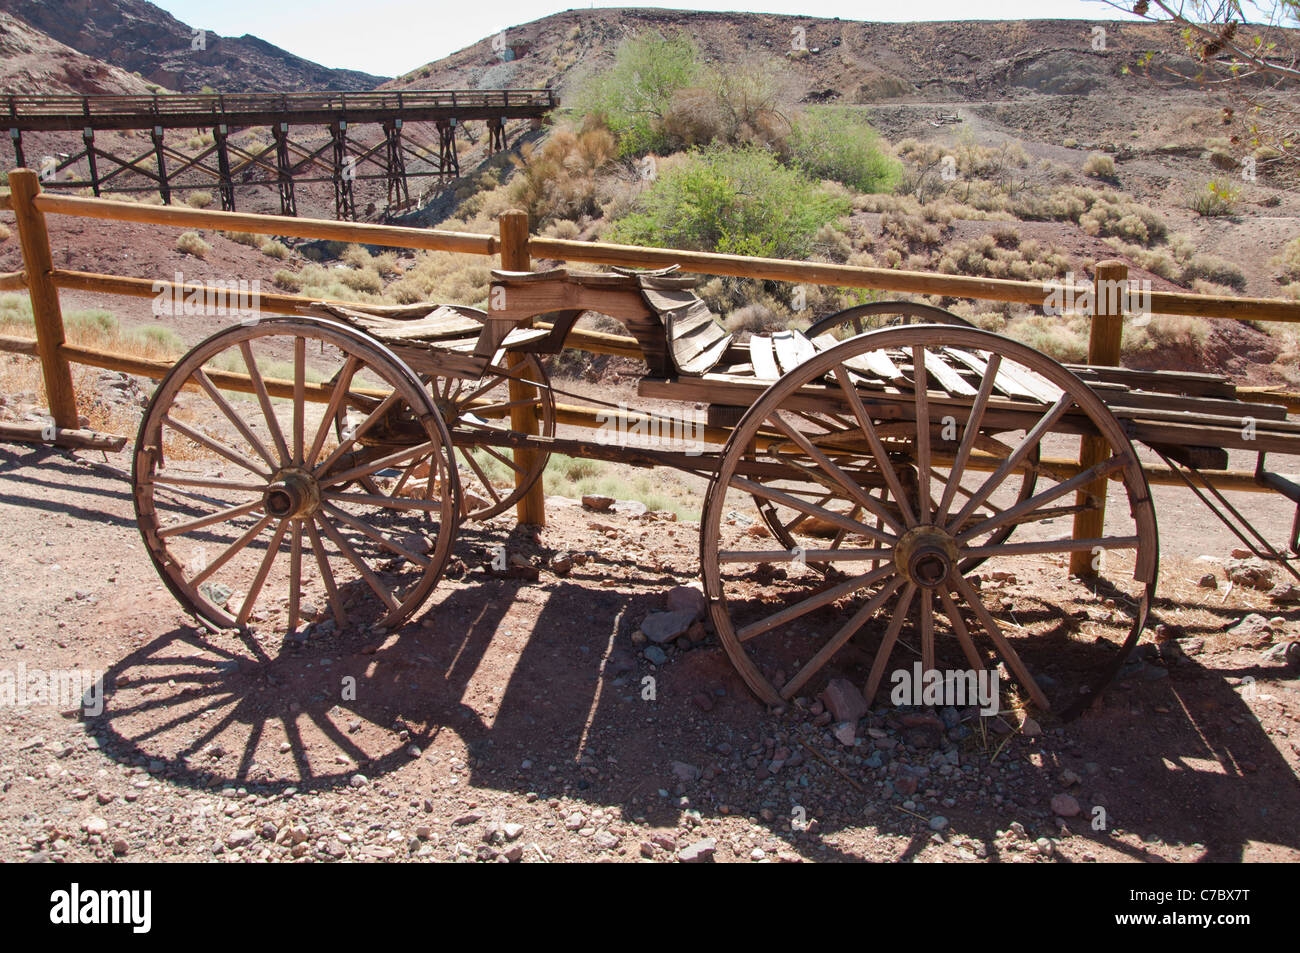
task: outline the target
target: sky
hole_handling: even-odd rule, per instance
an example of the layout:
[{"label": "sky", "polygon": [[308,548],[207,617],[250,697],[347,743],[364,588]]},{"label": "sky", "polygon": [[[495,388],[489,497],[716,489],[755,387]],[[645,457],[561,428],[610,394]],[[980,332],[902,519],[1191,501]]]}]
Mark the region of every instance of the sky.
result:
[{"label": "sky", "polygon": [[[152,0],[182,22],[226,36],[255,35],[300,56],[329,67],[354,69],[385,76],[400,75],[511,27],[568,9],[638,7],[725,11],[738,9],[735,2],[610,2],[606,0],[479,0],[466,6],[442,0],[256,0]],[[915,0],[905,4],[891,0],[748,0],[745,11],[871,21],[986,19],[1082,19],[1113,20],[1126,18],[1118,9],[1100,0],[996,0],[978,5],[970,0]]]}]

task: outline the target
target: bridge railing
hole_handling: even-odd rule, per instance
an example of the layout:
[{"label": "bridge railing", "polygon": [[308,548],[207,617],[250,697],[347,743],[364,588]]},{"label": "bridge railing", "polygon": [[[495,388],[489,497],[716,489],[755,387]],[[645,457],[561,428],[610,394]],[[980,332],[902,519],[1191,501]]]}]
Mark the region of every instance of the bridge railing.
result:
[{"label": "bridge railing", "polygon": [[[0,209],[14,212],[23,253],[24,271],[0,275],[0,290],[28,289],[35,321],[35,340],[0,338],[0,350],[40,356],[50,413],[58,428],[77,428],[77,416],[70,361],[160,379],[171,364],[66,344],[58,291],[75,290],[136,297],[156,297],[160,288],[185,294],[205,286],[58,269],[53,266],[45,216],[60,215],[104,221],[219,230],[496,257],[508,270],[529,270],[533,259],[653,268],[676,264],[693,273],[1042,306],[1052,295],[1078,295],[1094,285],[1077,286],[888,269],[555,239],[529,235],[524,212],[506,212],[501,218],[499,236],[395,226],[146,205],[43,193],[36,172],[19,168],[9,174],[11,196],[0,196]],[[1300,323],[1300,301],[1153,291],[1141,297],[1150,313],[1252,321]],[[1124,313],[1099,294],[1090,332],[1089,364],[1118,367]],[[632,337],[574,330],[567,343],[594,353],[641,357],[641,350]],[[262,294],[259,307],[270,314],[302,314],[315,300],[301,295]],[[1300,398],[1263,389],[1238,389],[1241,400],[1286,403],[1292,411],[1300,411]],[[1252,472],[1227,471],[1215,475],[1215,484],[1225,489],[1258,490]],[[543,520],[541,481],[520,504],[520,513],[529,523]],[[1098,264],[1099,279],[1125,285],[1128,267],[1118,261]],[[1150,482],[1183,485],[1175,474],[1153,466],[1146,471]],[[1081,469],[1077,460],[1048,461],[1066,471]],[[571,413],[567,423],[583,424],[582,414]],[[1079,515],[1100,520],[1105,514],[1094,511]],[[1099,535],[1089,530],[1080,539]]]}]

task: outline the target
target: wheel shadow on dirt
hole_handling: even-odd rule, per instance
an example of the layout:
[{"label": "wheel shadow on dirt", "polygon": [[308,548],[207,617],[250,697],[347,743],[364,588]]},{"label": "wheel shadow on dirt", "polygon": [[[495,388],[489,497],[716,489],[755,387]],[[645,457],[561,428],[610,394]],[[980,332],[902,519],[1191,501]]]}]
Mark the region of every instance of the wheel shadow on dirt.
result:
[{"label": "wheel shadow on dirt", "polygon": [[[1072,846],[1071,857],[1106,848],[1140,861],[1155,858],[1148,845],[1187,846],[1191,858],[1236,861],[1257,841],[1300,850],[1300,785],[1228,678],[1254,677],[1260,689],[1293,700],[1300,696],[1267,664],[1213,672],[1191,659],[1144,654],[1083,718],[1064,726],[1042,718],[1043,735],[995,734],[977,726],[961,743],[909,734],[899,711],[878,706],[864,723],[877,728],[846,749],[797,706],[770,713],[748,693],[713,637],[686,649],[669,647],[666,665],[653,665],[632,638],[646,612],[661,608],[659,593],[633,594],[600,587],[592,577],[538,584],[471,571],[469,576],[435,592],[425,613],[391,635],[353,629],[303,642],[176,628],[138,648],[110,669],[105,683],[115,687],[91,731],[108,754],[170,783],[204,790],[240,787],[268,795],[381,783],[417,795],[442,783],[450,755],[472,787],[613,810],[624,820],[686,838],[705,837],[713,819],[737,816],[791,853],[818,860],[911,860],[936,843],[931,817],[947,818],[943,839],[996,861],[1030,857],[1039,836]],[[1057,631],[1033,645],[1010,638],[1036,673],[1060,669],[1060,646],[1069,643],[1069,667],[1096,669],[1114,657],[1114,646],[1075,639],[1065,619]],[[973,789],[929,769],[909,795],[898,780],[932,764],[946,746],[972,767]],[[871,625],[831,674],[857,678],[883,627]],[[1073,819],[1056,818],[1048,805],[1057,793],[1069,793],[1082,809]],[[860,763],[876,748],[877,734],[896,741],[880,770]],[[471,566],[491,534],[470,535],[457,548]],[[520,600],[536,602],[538,611],[525,626],[507,613]],[[888,837],[884,851],[862,847],[861,829]],[[1014,822],[1024,825],[1023,837],[998,836]],[[1040,600],[1025,612],[1056,611]]]}]

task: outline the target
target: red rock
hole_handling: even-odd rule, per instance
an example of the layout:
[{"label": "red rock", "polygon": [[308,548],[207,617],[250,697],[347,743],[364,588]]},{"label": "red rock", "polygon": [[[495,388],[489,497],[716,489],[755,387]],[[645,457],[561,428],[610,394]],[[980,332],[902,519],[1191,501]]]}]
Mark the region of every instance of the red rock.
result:
[{"label": "red rock", "polygon": [[1081,810],[1079,803],[1074,797],[1068,794],[1061,793],[1053,796],[1051,800],[1051,808],[1054,814],[1064,818],[1069,818],[1077,816]]},{"label": "red rock", "polygon": [[855,722],[868,712],[868,705],[861,692],[852,682],[844,678],[835,678],[830,680],[820,697],[836,722]]}]

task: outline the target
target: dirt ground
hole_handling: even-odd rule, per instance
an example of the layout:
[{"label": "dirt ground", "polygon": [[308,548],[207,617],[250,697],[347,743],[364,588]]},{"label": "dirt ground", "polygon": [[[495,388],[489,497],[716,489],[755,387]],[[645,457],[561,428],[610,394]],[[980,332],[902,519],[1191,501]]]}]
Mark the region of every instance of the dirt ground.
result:
[{"label": "dirt ground", "polygon": [[[1300,633],[1300,610],[1271,605],[1265,592],[1224,585],[1221,563],[1233,544],[1180,494],[1156,491],[1164,538],[1158,621],[1180,627],[1177,650],[1145,636],[1140,655],[1094,709],[1073,722],[952,712],[962,722],[949,734],[935,711],[872,707],[853,746],[837,741],[812,692],[781,712],[764,709],[743,686],[713,635],[666,645],[666,662],[652,664],[637,628],[671,588],[698,579],[698,525],[585,511],[577,502],[552,499],[545,529],[515,528],[512,516],[462,528],[454,553],[469,571],[441,581],[422,612],[398,631],[345,630],[299,639],[205,631],[164,590],[141,543],[132,512],[128,455],[0,445],[0,549],[5,555],[0,600],[0,671],[103,670],[108,688],[103,714],[83,717],[74,704],[7,708],[0,729],[0,860],[437,861],[900,860],[1042,862],[1300,860],[1300,678],[1266,651]],[[1003,588],[1009,601],[1063,614],[1127,611],[1121,583],[1096,595],[1050,562],[1020,556]],[[1087,638],[1084,632],[1046,641],[1012,640],[1032,668],[1068,677],[1106,661],[1114,645]],[[497,542],[540,562],[558,550],[588,557],[562,578],[544,569],[538,582],[499,578],[478,568]],[[1278,538],[1290,523],[1286,507],[1250,494],[1251,514]],[[1224,631],[1252,611],[1270,618],[1269,631],[1249,637]],[[854,648],[829,673],[861,677]],[[1206,571],[1218,572],[1218,589],[1195,585]],[[871,646],[880,632],[871,626],[857,637]]]}]

